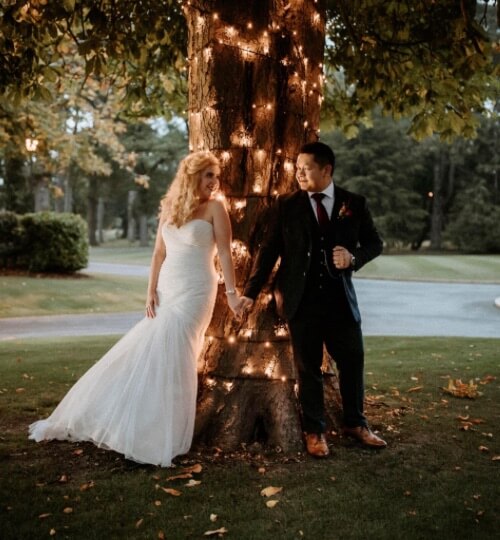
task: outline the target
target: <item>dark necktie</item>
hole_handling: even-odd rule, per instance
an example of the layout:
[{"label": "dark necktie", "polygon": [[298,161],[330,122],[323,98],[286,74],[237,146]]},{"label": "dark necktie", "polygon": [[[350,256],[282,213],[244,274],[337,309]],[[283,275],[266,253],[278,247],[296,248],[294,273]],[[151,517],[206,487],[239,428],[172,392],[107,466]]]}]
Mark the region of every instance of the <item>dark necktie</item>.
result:
[{"label": "dark necktie", "polygon": [[315,201],[317,209],[317,213],[318,221],[320,229],[323,234],[327,234],[329,229],[330,221],[325,207],[322,202],[322,200],[326,195],[323,193],[313,193],[311,196]]}]

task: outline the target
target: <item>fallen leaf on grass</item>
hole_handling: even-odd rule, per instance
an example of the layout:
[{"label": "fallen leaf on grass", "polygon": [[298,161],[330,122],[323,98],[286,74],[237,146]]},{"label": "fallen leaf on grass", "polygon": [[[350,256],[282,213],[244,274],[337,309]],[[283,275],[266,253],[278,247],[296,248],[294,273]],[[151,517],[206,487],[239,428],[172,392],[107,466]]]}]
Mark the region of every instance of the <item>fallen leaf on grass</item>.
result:
[{"label": "fallen leaf on grass", "polygon": [[407,390],[408,393],[416,392],[421,390],[425,387],[421,386],[415,386],[417,387],[413,387]]},{"label": "fallen leaf on grass", "polygon": [[206,531],[204,534],[204,536],[213,536],[215,535],[222,536],[229,531],[224,527],[222,527],[216,530]]},{"label": "fallen leaf on grass", "polygon": [[269,508],[273,508],[277,505],[279,501],[277,500],[269,500],[266,502],[266,506]]},{"label": "fallen leaf on grass", "polygon": [[83,454],[84,450],[82,449],[78,449],[74,451],[73,450],[73,455],[77,455],[78,456]]},{"label": "fallen leaf on grass", "polygon": [[26,389],[24,388],[18,388],[14,391],[17,393],[21,393],[26,391]]},{"label": "fallen leaf on grass", "polygon": [[85,483],[81,485],[80,486],[80,491],[86,491],[89,489],[93,488],[95,485],[94,481],[91,480],[91,481]]},{"label": "fallen leaf on grass", "polygon": [[154,505],[158,507],[162,505],[160,504],[162,504],[160,500],[155,500],[154,503]]},{"label": "fallen leaf on grass", "polygon": [[217,520],[218,516],[215,514],[210,514],[210,520],[211,522],[215,522]]},{"label": "fallen leaf on grass", "polygon": [[201,484],[201,481],[196,481],[198,480],[191,479],[190,481],[185,484],[183,484],[187,487],[194,487]]},{"label": "fallen leaf on grass", "polygon": [[446,388],[442,388],[443,391],[452,395],[456,397],[473,399],[481,395],[477,390],[477,385],[473,383],[473,380],[470,380],[469,383],[464,383],[459,379],[454,380],[450,378],[448,384]]},{"label": "fallen leaf on grass", "polygon": [[492,461],[500,461],[500,455],[496,455],[492,457]]},{"label": "fallen leaf on grass", "polygon": [[63,509],[63,513],[68,514],[73,513],[73,508],[71,507],[67,507]]},{"label": "fallen leaf on grass", "polygon": [[197,474],[201,473],[203,468],[201,464],[195,464],[194,466],[188,467],[183,470],[183,472],[188,473],[192,473]]},{"label": "fallen leaf on grass", "polygon": [[161,489],[168,494],[174,496],[180,496],[182,493],[179,491],[175,489],[170,488],[166,488],[162,487]]},{"label": "fallen leaf on grass", "polygon": [[49,534],[50,536],[54,536],[56,533],[56,531],[53,527],[51,530],[50,528]]},{"label": "fallen leaf on grass", "polygon": [[482,452],[489,452],[489,448],[485,446],[481,445],[478,449]]},{"label": "fallen leaf on grass", "polygon": [[192,478],[192,474],[190,473],[182,473],[184,474],[173,475],[175,476],[170,476],[166,478],[166,481],[170,481],[180,479],[185,479]]},{"label": "fallen leaf on grass", "polygon": [[158,532],[157,538],[160,540],[165,540],[166,538],[165,533],[161,530],[159,531]]},{"label": "fallen leaf on grass", "polygon": [[135,528],[137,529],[141,527],[144,521],[144,519],[142,518],[138,520],[135,524]]},{"label": "fallen leaf on grass", "polygon": [[260,491],[261,496],[269,497],[274,495],[282,491],[283,487],[277,487],[269,486],[265,488]]},{"label": "fallen leaf on grass", "polygon": [[68,482],[68,478],[67,475],[64,474],[59,477],[58,482],[63,483],[64,483]]},{"label": "fallen leaf on grass", "polygon": [[39,519],[44,519],[52,515],[51,513],[43,513],[43,514],[38,515]]},{"label": "fallen leaf on grass", "polygon": [[258,470],[259,473],[261,474],[265,474],[266,470],[264,467],[260,467]]}]

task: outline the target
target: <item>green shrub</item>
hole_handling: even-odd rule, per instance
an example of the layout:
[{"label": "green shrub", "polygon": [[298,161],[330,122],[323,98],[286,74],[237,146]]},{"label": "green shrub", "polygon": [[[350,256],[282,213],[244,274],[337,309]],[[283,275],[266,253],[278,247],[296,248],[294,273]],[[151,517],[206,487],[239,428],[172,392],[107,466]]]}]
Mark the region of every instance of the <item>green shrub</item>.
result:
[{"label": "green shrub", "polygon": [[67,213],[42,212],[26,214],[21,217],[21,223],[23,230],[23,247],[22,266],[33,272],[53,272],[70,273],[86,267],[88,263],[88,251],[87,228],[85,221],[79,216],[75,214]]},{"label": "green shrub", "polygon": [[22,250],[22,229],[19,216],[13,212],[7,211],[2,211],[0,214],[0,263],[1,267],[11,267],[16,266],[16,261],[18,256]]}]

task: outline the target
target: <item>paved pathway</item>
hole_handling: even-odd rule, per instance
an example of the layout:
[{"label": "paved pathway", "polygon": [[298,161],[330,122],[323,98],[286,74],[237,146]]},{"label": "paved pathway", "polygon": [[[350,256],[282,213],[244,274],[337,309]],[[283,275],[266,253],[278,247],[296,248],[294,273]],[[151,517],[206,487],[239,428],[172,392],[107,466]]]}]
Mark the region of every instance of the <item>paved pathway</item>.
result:
[{"label": "paved pathway", "polygon": [[[500,293],[500,285],[481,284],[412,282],[364,279],[356,279],[355,284],[363,320],[364,335],[481,337],[500,338],[500,310],[494,304]],[[26,337],[48,337],[123,334],[142,318],[142,312],[47,316],[0,319],[0,341]],[[89,273],[104,273],[134,276],[148,276],[148,267],[141,265],[128,265],[105,263],[91,263],[85,271]]]}]

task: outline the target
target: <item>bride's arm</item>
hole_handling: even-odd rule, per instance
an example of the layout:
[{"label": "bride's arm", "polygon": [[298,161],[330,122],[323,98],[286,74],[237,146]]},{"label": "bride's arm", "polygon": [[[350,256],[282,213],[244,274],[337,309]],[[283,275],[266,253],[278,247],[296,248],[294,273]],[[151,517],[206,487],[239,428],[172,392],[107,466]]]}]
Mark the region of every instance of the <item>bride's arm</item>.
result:
[{"label": "bride's arm", "polygon": [[164,220],[160,219],[157,231],[155,243],[151,262],[146,304],[146,316],[149,318],[154,318],[156,314],[156,308],[159,304],[157,289],[158,279],[161,266],[166,256],[166,247],[161,233]]},{"label": "bride's arm", "polygon": [[236,283],[234,266],[231,254],[231,249],[232,233],[229,215],[223,202],[216,199],[210,202],[211,212],[213,220],[215,239],[220,263],[223,273],[228,304],[232,311],[238,316],[239,310],[240,298],[236,291]]}]

